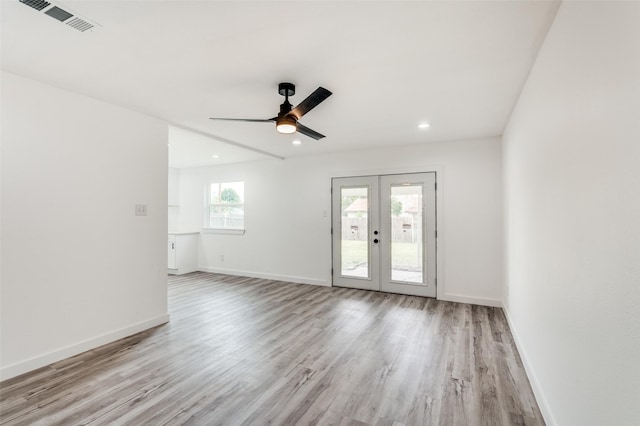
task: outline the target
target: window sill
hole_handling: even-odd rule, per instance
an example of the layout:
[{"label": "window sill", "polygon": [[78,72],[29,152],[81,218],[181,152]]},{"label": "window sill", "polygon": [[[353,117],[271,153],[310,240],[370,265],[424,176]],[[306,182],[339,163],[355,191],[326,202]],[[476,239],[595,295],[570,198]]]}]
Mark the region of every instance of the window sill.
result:
[{"label": "window sill", "polygon": [[215,234],[236,235],[244,235],[245,233],[245,229],[238,229],[216,228],[203,228],[202,231],[203,234]]}]

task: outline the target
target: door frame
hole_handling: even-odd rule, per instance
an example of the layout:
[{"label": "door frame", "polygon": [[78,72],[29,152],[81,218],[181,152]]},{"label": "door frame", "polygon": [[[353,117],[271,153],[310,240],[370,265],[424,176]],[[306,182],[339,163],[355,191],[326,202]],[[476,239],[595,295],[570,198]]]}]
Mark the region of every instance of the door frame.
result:
[{"label": "door frame", "polygon": [[[436,226],[437,234],[435,242],[436,270],[436,299],[440,300],[442,296],[447,295],[446,286],[446,281],[444,276],[443,259],[443,238],[447,236],[444,231],[443,208],[443,189],[445,189],[445,180],[444,167],[441,165],[427,165],[419,167],[370,169],[364,170],[348,170],[326,174],[328,187],[327,193],[329,206],[330,204],[329,212],[332,212],[332,198],[331,194],[333,178],[365,177],[363,176],[407,174],[420,173],[435,173],[435,176],[437,188],[435,193],[436,203]],[[328,260],[329,264],[329,282],[331,287],[334,287],[333,254],[333,237],[331,233],[332,223],[332,218],[330,214],[328,218],[329,232],[329,236],[328,243],[330,248]]]}]

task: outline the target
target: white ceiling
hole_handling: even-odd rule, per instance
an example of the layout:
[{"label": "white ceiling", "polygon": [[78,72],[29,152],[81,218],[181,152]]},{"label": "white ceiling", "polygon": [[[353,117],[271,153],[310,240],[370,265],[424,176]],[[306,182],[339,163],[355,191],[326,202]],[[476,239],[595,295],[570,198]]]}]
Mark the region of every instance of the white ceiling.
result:
[{"label": "white ceiling", "polygon": [[264,154],[258,153],[248,149],[240,148],[231,144],[195,132],[174,126],[169,126],[169,148],[170,167],[180,168],[227,164],[261,159],[266,158]]},{"label": "white ceiling", "polygon": [[[282,157],[386,146],[414,144],[500,135],[557,9],[559,2],[531,1],[188,1],[67,1],[55,3],[100,25],[94,31],[79,32],[14,0],[1,0],[2,69],[158,117],[177,126],[170,147],[172,165],[182,167],[265,158],[259,151]],[[212,122],[208,117],[270,118],[276,115],[283,100],[276,87],[282,80],[295,83],[297,94],[290,100],[295,106],[320,85],[334,93],[300,122],[328,137],[317,141],[302,135],[280,135],[271,123]],[[427,131],[416,128],[424,120],[432,125]],[[298,147],[290,143],[295,137],[304,143]],[[226,146],[231,157],[224,159],[222,146]],[[184,129],[195,130],[199,134],[188,136]],[[254,150],[237,149],[238,144]],[[222,144],[220,139],[237,145]]]}]

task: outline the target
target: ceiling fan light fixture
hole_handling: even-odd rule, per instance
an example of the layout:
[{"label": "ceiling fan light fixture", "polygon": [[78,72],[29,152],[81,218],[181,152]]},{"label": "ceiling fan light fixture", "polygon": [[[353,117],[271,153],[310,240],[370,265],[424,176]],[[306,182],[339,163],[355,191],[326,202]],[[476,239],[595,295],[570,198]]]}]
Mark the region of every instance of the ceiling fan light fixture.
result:
[{"label": "ceiling fan light fixture", "polygon": [[279,133],[288,134],[295,133],[297,130],[296,121],[294,117],[288,116],[279,117],[276,121],[276,129]]}]

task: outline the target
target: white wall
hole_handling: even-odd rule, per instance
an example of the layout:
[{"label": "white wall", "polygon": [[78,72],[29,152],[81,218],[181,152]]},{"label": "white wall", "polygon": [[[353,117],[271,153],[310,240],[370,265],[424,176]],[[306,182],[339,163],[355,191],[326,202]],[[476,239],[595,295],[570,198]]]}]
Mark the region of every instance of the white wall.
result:
[{"label": "white wall", "polygon": [[640,425],[640,24],[640,4],[611,2],[564,2],[548,35],[504,135],[505,232],[506,272],[505,305],[532,383],[549,425]]},{"label": "white wall", "polygon": [[168,170],[168,205],[173,206],[178,205],[180,201],[179,198],[179,189],[180,169],[170,167]]},{"label": "white wall", "polygon": [[[167,321],[166,253],[167,199],[167,126],[159,120],[4,72],[2,76],[2,168],[1,349],[1,376],[5,379]],[[148,204],[148,217],[134,217],[134,207],[136,203]]]},{"label": "white wall", "polygon": [[168,170],[168,231],[171,232],[179,230],[180,226],[179,219],[180,221],[180,196],[179,198],[180,190],[180,169],[170,167]]},{"label": "white wall", "polygon": [[440,207],[443,220],[438,229],[443,264],[438,289],[440,298],[493,305],[501,305],[502,275],[502,248],[501,141],[497,139],[423,144],[422,145],[339,153],[321,156],[291,158],[286,160],[269,160],[206,168],[182,169],[180,190],[181,228],[187,230],[202,228],[204,192],[208,182],[245,180],[245,210],[246,232],[244,236],[202,234],[199,263],[203,270],[228,272],[324,285],[331,284],[330,199],[331,177],[371,173],[376,174],[439,169],[438,186],[443,202]]}]

